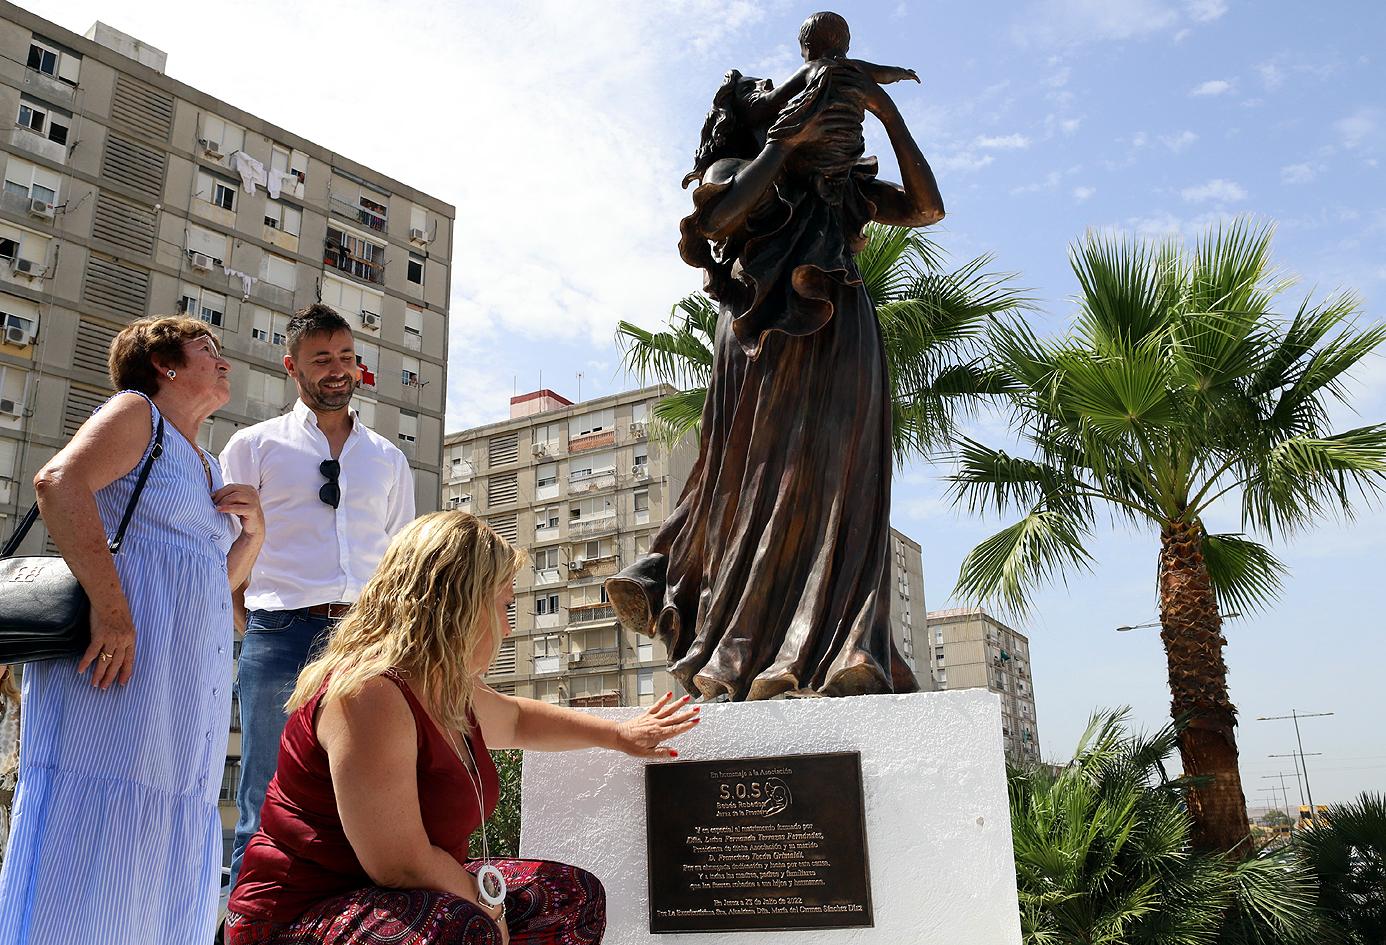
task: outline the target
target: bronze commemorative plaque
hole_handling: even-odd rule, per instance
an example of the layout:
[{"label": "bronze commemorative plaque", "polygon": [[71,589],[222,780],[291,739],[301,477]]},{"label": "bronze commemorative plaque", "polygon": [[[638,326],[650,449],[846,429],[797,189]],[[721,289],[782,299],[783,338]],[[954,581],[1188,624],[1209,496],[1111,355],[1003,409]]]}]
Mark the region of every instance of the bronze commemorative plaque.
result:
[{"label": "bronze commemorative plaque", "polygon": [[646,780],[650,930],[654,933],[842,928],[873,926],[859,753],[851,752],[647,765]]}]

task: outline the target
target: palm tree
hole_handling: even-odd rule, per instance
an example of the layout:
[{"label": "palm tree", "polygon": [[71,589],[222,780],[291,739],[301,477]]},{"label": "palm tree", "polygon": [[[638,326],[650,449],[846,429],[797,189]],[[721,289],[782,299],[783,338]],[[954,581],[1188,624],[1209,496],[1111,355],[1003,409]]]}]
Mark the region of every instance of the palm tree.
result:
[{"label": "palm tree", "polygon": [[[895,454],[900,461],[945,443],[954,417],[974,403],[977,396],[995,391],[980,364],[981,344],[989,318],[1029,306],[1020,291],[1008,286],[1009,275],[985,272],[990,257],[980,257],[953,271],[944,270],[941,253],[933,243],[912,229],[868,224],[866,246],[855,260],[867,292],[876,306],[892,383],[892,417]],[[652,410],[657,432],[665,442],[676,442],[698,428],[712,368],[719,311],[715,303],[704,295],[693,293],[672,308],[668,330],[650,331],[623,320],[616,333],[628,370],[643,381],[657,380],[677,388]]]},{"label": "palm tree", "polygon": [[1025,945],[1247,945],[1255,943],[1326,945],[1325,920],[1316,910],[1313,877],[1293,853],[1279,852],[1241,862],[1191,849],[1192,822],[1183,799],[1188,779],[1170,780],[1165,763],[1176,747],[1178,727],[1172,724],[1149,736],[1126,732],[1127,709],[1094,714],[1071,763],[1059,770],[1037,763],[1008,770],[1010,809],[1022,927]]},{"label": "palm tree", "polygon": [[1386,795],[1365,793],[1351,802],[1330,807],[1318,827],[1301,832],[1299,843],[1319,881],[1319,903],[1342,927],[1350,945],[1380,945],[1386,941]]},{"label": "palm tree", "polygon": [[1268,548],[1243,534],[1209,534],[1204,519],[1240,499],[1241,527],[1273,535],[1307,528],[1329,513],[1352,516],[1354,497],[1380,493],[1386,468],[1386,424],[1372,424],[1332,434],[1328,410],[1332,401],[1348,402],[1347,373],[1383,345],[1386,326],[1357,327],[1358,299],[1346,292],[1313,305],[1307,298],[1290,317],[1275,313],[1275,300],[1292,284],[1271,269],[1271,228],[1242,221],[1208,233],[1190,253],[1174,241],[1153,245],[1090,234],[1071,250],[1071,263],[1081,288],[1073,330],[1060,340],[1041,340],[1021,324],[998,325],[993,335],[994,368],[1004,383],[1017,437],[1030,459],[963,438],[951,480],[954,500],[975,510],[1020,511],[1024,518],[982,542],[963,561],[955,594],[1023,611],[1035,586],[1093,563],[1084,543],[1101,512],[1159,532],[1158,596],[1174,718],[1189,719],[1178,738],[1184,772],[1198,778],[1189,796],[1198,847],[1250,855],[1249,828],[1237,764],[1235,709],[1228,697],[1221,613],[1254,610],[1277,595],[1285,569]]}]

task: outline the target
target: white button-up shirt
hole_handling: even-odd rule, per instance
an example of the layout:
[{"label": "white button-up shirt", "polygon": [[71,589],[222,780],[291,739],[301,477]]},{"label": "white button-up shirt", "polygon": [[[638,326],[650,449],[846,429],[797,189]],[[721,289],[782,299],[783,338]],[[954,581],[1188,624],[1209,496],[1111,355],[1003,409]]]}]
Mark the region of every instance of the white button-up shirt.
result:
[{"label": "white button-up shirt", "polygon": [[406,457],[395,445],[366,427],[352,409],[352,430],[339,455],[341,500],[335,510],[318,496],[326,480],[319,468],[322,461],[332,458],[329,442],[318,426],[316,415],[299,400],[288,414],[237,431],[219,456],[226,482],[252,485],[258,489],[266,526],[265,541],[251,573],[245,599],[248,610],[286,610],[333,602],[354,602],[380,562],[392,537],[415,517],[413,477]]}]

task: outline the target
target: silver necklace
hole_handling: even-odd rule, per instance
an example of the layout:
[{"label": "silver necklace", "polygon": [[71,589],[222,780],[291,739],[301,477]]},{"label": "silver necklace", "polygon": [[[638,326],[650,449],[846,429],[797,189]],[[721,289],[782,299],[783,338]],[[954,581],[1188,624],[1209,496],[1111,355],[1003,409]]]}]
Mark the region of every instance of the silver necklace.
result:
[{"label": "silver necklace", "polygon": [[504,875],[490,862],[488,841],[486,831],[486,816],[480,782],[480,773],[469,739],[464,739],[470,766],[463,758],[450,730],[443,729],[446,739],[466,771],[474,789],[478,805],[478,811],[481,819],[480,828],[482,835],[482,866],[476,874],[480,899],[487,905],[493,907],[503,905],[507,892],[507,885]]}]

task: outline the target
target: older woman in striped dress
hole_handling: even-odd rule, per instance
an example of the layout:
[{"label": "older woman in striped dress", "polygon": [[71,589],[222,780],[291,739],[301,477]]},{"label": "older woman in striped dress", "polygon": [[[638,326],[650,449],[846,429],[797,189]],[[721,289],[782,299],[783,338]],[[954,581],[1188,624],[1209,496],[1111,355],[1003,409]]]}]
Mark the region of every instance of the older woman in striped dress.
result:
[{"label": "older woman in striped dress", "polygon": [[[210,940],[216,917],[221,841],[217,802],[230,716],[232,624],[231,589],[246,578],[264,536],[257,494],[249,486],[224,486],[216,460],[196,445],[199,426],[229,399],[229,366],[204,322],[180,317],[142,319],[127,326],[112,342],[109,373],[117,393],[35,477],[39,506],[50,534],[91,600],[91,646],[80,659],[31,663],[24,675],[20,775],[7,855],[0,873],[0,945],[200,945]],[[117,525],[162,418],[163,440],[118,557],[110,555],[105,542]]]}]

